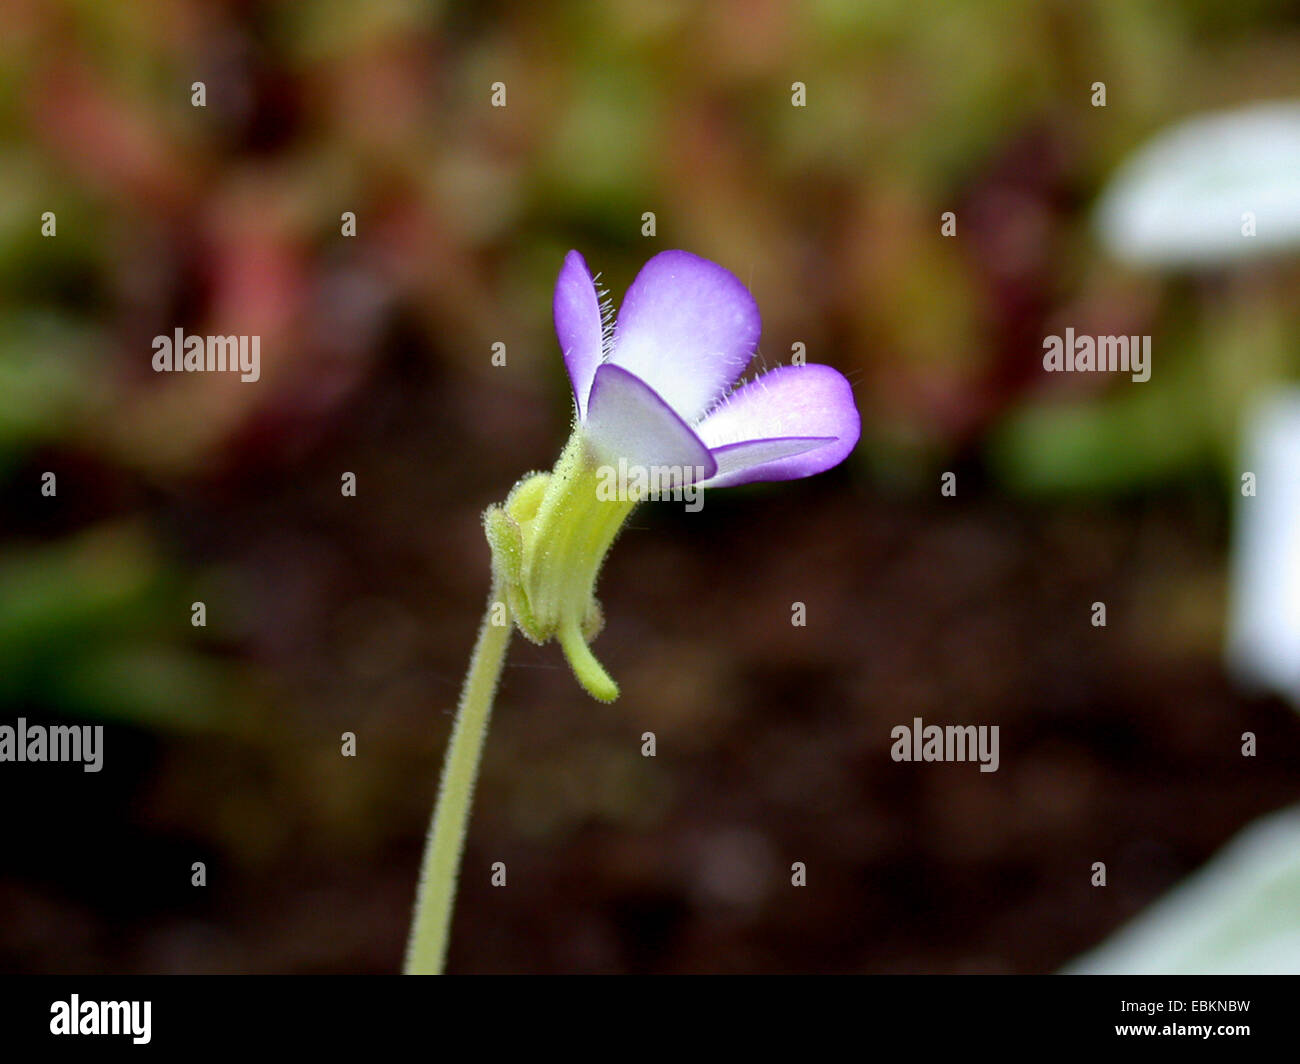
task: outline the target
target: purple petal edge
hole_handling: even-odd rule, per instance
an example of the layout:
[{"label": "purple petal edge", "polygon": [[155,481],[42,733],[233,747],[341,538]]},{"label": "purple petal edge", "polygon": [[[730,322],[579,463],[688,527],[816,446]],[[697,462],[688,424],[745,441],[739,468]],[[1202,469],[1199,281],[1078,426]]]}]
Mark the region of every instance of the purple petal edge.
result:
[{"label": "purple petal edge", "polygon": [[[721,470],[703,486],[722,487],[737,486],[749,483],[803,478],[830,468],[843,459],[832,459],[820,453],[829,446],[839,442],[837,437],[774,437],[725,445],[710,450]],[[807,445],[779,459],[761,459],[733,469],[726,469],[726,456],[762,444],[774,444],[779,442],[802,443]]]},{"label": "purple petal edge", "polygon": [[556,283],[553,302],[553,315],[557,337],[570,379],[579,419],[584,419],[595,374],[603,354],[603,337],[599,301],[594,282],[583,256],[575,250],[570,250],[566,256]]},{"label": "purple petal edge", "polygon": [[860,437],[860,417],[853,400],[852,387],[843,375],[828,365],[781,366],[741,387],[695,428],[712,452],[720,453],[767,440],[792,439],[822,439],[827,442],[808,451],[722,472],[712,480],[710,486],[730,486],[754,482],[801,478],[830,469],[848,457]]}]

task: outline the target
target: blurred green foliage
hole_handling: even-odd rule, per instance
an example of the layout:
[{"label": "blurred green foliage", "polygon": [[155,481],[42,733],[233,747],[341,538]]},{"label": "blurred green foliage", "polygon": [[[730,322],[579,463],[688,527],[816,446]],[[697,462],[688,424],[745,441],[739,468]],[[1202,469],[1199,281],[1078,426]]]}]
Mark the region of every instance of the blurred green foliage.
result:
[{"label": "blurred green foliage", "polygon": [[[858,475],[931,491],[935,472],[961,460],[985,461],[1003,486],[1027,493],[1127,491],[1226,467],[1249,397],[1296,372],[1296,267],[1196,279],[1127,274],[1108,262],[1089,231],[1089,208],[1114,167],[1154,131],[1188,113],[1258,98],[1300,96],[1299,32],[1290,3],[1021,0],[943,4],[812,2],[470,4],[406,2],[112,4],[18,0],[1,13],[0,134],[7,144],[0,179],[0,466],[10,507],[38,509],[34,462],[91,461],[120,497],[175,500],[218,477],[247,474],[268,444],[291,464],[338,420],[396,349],[466,389],[487,381],[489,344],[506,337],[512,355],[507,388],[533,396],[562,421],[566,398],[548,315],[550,288],[564,249],[579,247],[617,293],[653,251],[681,245],[725,264],[754,288],[766,320],[760,362],[783,362],[796,342],[851,376],[865,417]],[[77,682],[56,683],[58,668],[18,670],[47,702],[92,689],[90,662],[107,659],[109,625],[61,643],[65,620],[99,599],[38,548],[14,541],[6,565],[55,574],[20,592],[49,602],[8,622],[7,652],[17,660],[77,643]],[[159,379],[148,371],[150,337],[174,329],[262,335],[267,369],[255,389],[219,380]],[[1040,339],[1059,326],[1156,336],[1152,382],[1043,379]],[[131,561],[110,554],[109,590],[168,567],[181,548],[146,512]],[[138,506],[106,504],[59,532],[140,515]],[[166,688],[181,667],[160,657],[154,681]],[[357,213],[356,240],[339,237],[341,212]],[[957,212],[957,238],[940,237],[939,218]],[[58,237],[39,235],[43,211],[56,213]],[[488,106],[493,82],[507,85],[508,106]],[[807,107],[790,106],[793,82],[806,83]],[[1107,83],[1107,107],[1091,106],[1093,82]],[[207,107],[191,106],[191,84],[205,82]],[[640,235],[644,211],[656,213],[657,236]]]}]

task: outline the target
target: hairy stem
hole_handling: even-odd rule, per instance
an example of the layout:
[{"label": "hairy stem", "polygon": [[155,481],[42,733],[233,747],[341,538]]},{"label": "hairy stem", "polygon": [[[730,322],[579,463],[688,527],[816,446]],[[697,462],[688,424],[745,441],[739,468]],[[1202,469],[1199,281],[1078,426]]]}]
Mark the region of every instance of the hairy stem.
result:
[{"label": "hairy stem", "polygon": [[449,928],[473,794],[494,699],[513,628],[503,589],[495,581],[469,666],[445,760],[438,796],[427,839],[405,966],[406,974],[441,974],[446,958]]}]

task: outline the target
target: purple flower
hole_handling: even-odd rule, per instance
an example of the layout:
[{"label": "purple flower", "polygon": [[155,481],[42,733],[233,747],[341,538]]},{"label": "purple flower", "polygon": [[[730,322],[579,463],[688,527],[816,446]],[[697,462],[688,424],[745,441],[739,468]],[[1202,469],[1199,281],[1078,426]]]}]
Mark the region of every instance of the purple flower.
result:
[{"label": "purple flower", "polygon": [[717,265],[683,251],[669,251],[647,261],[627,293],[616,322],[609,320],[581,254],[569,252],[557,282],[553,314],[576,402],[576,426],[551,472],[535,472],[518,480],[503,503],[486,508],[483,527],[492,553],[492,590],[459,705],[425,857],[406,970],[413,972],[440,971],[469,808],[493,696],[503,668],[512,622],[524,636],[540,644],[556,638],[584,690],[603,703],[617,699],[620,688],[589,649],[604,620],[594,588],[605,557],[632,510],[653,493],[648,480],[609,490],[609,464],[667,472],[673,489],[804,477],[835,466],[849,454],[859,438],[860,420],[848,381],[832,368],[816,365],[782,367],[735,388],[756,347],[762,325],[754,298],[732,274]]},{"label": "purple flower", "polygon": [[[495,596],[526,637],[540,644],[557,637],[579,681],[597,700],[612,701],[619,690],[587,646],[603,624],[595,587],[601,564],[630,513],[642,500],[685,489],[802,477],[833,467],[847,456],[859,438],[860,420],[848,381],[834,369],[819,365],[783,366],[735,388],[754,352],[761,328],[755,299],[733,275],[717,265],[685,252],[672,250],[651,258],[631,285],[615,323],[610,305],[603,306],[582,256],[570,251],[558,279],[554,302],[556,328],[574,390],[577,413],[575,429],[551,472],[531,474],[517,482],[504,503],[485,512],[485,530],[493,553]],[[620,481],[609,476],[617,464]]]},{"label": "purple flower", "polygon": [[762,327],[754,297],[737,278],[719,265],[684,251],[665,251],[648,260],[628,290],[615,323],[607,319],[583,256],[570,250],[559,275],[554,298],[554,323],[573,388],[580,428],[588,443],[609,462],[624,458],[629,465],[701,470],[697,483],[709,487],[799,478],[824,471],[843,461],[859,440],[860,420],[847,379],[835,369],[822,365],[782,366],[732,389],[753,355]]}]

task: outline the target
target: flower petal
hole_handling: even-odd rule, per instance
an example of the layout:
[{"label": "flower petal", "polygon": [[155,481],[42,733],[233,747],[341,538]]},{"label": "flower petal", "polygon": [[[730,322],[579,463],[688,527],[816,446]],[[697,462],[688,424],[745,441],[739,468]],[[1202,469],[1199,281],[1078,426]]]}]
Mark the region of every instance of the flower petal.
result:
[{"label": "flower petal", "polygon": [[700,481],[712,476],[718,465],[694,431],[644,382],[620,366],[605,362],[595,373],[583,432],[602,460],[614,466],[622,458],[630,468],[676,467],[685,480]]},{"label": "flower petal", "polygon": [[710,487],[720,487],[747,482],[754,479],[779,479],[765,476],[737,479],[739,474],[786,459],[805,454],[837,441],[832,437],[785,437],[753,440],[720,446],[710,451],[717,464],[717,472],[704,485]]},{"label": "flower petal", "polygon": [[584,418],[594,375],[602,357],[602,324],[598,295],[589,270],[582,255],[574,250],[567,254],[558,278],[554,294],[553,311],[556,332],[573,389],[580,420]]},{"label": "flower petal", "polygon": [[[696,426],[696,432],[713,453],[720,472],[708,485],[715,487],[762,481],[792,479],[815,474],[839,464],[854,449],[860,434],[860,419],[848,380],[828,365],[780,366],[736,390]],[[777,443],[822,440],[820,445],[781,455]]]},{"label": "flower petal", "polygon": [[619,313],[610,360],[650,385],[681,418],[692,423],[740,376],[752,356],[762,328],[756,301],[741,282],[721,266],[684,251],[667,251],[650,258],[627,291]]}]

